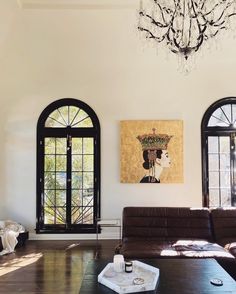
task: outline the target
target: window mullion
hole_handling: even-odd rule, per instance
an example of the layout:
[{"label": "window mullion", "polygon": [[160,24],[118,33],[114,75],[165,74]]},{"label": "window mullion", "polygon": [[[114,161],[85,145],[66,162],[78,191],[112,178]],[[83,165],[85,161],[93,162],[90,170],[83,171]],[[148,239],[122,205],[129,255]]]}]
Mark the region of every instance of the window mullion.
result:
[{"label": "window mullion", "polygon": [[235,187],[236,183],[235,182],[236,179],[235,178],[236,175],[235,174],[236,171],[235,170],[236,163],[235,162],[235,133],[231,133],[230,140],[230,163],[231,181],[231,205],[233,205],[235,197]]},{"label": "window mullion", "polygon": [[221,158],[220,157],[220,152],[221,148],[220,143],[220,138],[218,135],[218,166],[219,174],[218,172],[219,180],[219,206],[221,207],[222,202],[221,195],[221,175],[220,162]]},{"label": "window mullion", "polygon": [[40,137],[38,141],[38,147],[39,153],[38,151],[37,166],[37,171],[39,179],[39,180],[37,183],[37,193],[39,196],[37,199],[37,221],[36,228],[38,229],[44,222],[44,209],[41,209],[41,207],[44,207],[44,147],[45,145],[44,138]]},{"label": "window mullion", "polygon": [[71,147],[72,143],[71,145],[72,140],[71,135],[67,135],[67,172],[66,195],[66,226],[69,227],[71,226],[71,212],[72,208],[71,203],[72,203],[71,198],[71,181],[72,177],[71,164],[71,153],[72,155]]}]

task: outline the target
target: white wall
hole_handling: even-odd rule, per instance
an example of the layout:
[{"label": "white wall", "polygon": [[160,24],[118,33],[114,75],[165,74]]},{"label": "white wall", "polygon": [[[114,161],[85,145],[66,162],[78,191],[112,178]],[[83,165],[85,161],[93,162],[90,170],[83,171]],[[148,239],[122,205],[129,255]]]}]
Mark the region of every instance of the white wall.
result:
[{"label": "white wall", "polygon": [[[100,119],[102,135],[101,147],[102,153],[102,182],[101,209],[103,218],[121,217],[122,208],[129,205],[178,206],[201,206],[201,157],[200,124],[204,112],[215,100],[229,96],[236,96],[236,57],[235,53],[236,39],[222,36],[220,50],[205,51],[197,63],[197,68],[185,76],[177,70],[176,56],[172,54],[167,61],[164,52],[157,54],[155,48],[146,44],[137,32],[137,13],[135,8],[123,9],[65,9],[61,8],[21,9],[15,0],[0,0],[0,32],[0,68],[1,72],[0,85],[0,126],[1,150],[0,154],[1,218],[12,218],[26,225],[31,232],[31,238],[67,238],[72,236],[59,235],[50,236],[34,235],[36,203],[36,126],[39,115],[49,103],[59,98],[70,97],[79,99],[90,105],[95,111]],[[184,119],[184,184],[147,185],[137,184],[121,184],[119,180],[119,121],[131,119]],[[74,235],[73,238],[91,237]]]}]

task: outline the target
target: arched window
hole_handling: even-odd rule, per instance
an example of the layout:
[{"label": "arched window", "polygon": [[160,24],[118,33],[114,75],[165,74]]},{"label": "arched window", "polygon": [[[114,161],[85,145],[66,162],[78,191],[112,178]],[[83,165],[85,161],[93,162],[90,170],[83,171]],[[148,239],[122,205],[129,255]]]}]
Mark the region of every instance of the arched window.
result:
[{"label": "arched window", "polygon": [[69,98],[66,98],[55,101],[45,108],[39,118],[37,128],[37,216],[36,233],[96,233],[96,220],[100,215],[100,126],[99,121],[95,113],[88,105],[81,101]]},{"label": "arched window", "polygon": [[236,206],[236,158],[235,154],[236,140],[236,97],[228,97],[217,101],[208,108],[203,117],[201,126],[202,144],[202,173],[203,195],[203,205],[210,207],[217,207]]}]

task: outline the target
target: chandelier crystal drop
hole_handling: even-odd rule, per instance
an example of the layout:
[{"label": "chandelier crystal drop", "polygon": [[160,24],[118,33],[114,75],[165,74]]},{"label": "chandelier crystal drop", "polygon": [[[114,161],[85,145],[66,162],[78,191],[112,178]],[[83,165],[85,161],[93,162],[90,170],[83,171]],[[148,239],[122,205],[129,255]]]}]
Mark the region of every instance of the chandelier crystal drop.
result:
[{"label": "chandelier crystal drop", "polygon": [[181,56],[186,60],[195,52],[197,52],[205,42],[217,36],[220,31],[230,28],[230,19],[236,15],[236,0],[150,0],[144,1],[140,0],[139,21],[138,29],[145,34],[146,38],[154,40],[158,43],[166,44],[170,51]]}]

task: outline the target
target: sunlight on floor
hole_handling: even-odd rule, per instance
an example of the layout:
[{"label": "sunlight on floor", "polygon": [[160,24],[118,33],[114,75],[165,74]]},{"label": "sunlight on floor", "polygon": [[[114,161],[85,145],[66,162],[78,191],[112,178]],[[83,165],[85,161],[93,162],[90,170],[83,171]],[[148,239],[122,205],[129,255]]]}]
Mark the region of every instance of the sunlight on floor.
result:
[{"label": "sunlight on floor", "polygon": [[66,247],[65,251],[69,250],[75,247],[80,245],[80,243],[76,243],[74,244],[70,244],[70,245]]},{"label": "sunlight on floor", "polygon": [[10,260],[0,265],[0,276],[2,276],[11,272],[17,270],[21,268],[29,265],[38,261],[43,255],[42,253],[36,253],[38,254],[33,253],[33,254],[24,255],[24,256]]}]

